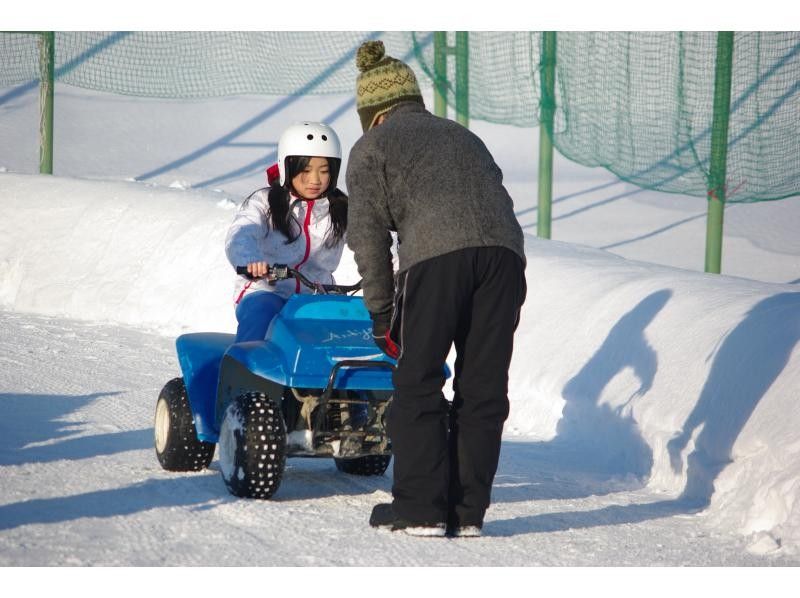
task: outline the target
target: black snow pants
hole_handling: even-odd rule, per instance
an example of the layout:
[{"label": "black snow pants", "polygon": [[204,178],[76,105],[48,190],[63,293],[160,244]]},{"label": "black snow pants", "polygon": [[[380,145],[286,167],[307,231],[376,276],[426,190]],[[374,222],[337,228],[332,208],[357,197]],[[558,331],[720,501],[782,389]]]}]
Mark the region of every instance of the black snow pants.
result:
[{"label": "black snow pants", "polygon": [[[523,260],[515,253],[503,247],[482,247],[459,250],[416,264],[398,277],[392,328],[399,337],[401,351],[394,377],[395,394],[386,419],[394,457],[393,508],[399,516],[417,523],[446,523],[452,527],[482,525],[499,459],[502,430],[509,413],[508,374],[513,345],[513,338],[526,292]],[[445,361],[454,342],[456,350],[452,405],[444,397]]]}]

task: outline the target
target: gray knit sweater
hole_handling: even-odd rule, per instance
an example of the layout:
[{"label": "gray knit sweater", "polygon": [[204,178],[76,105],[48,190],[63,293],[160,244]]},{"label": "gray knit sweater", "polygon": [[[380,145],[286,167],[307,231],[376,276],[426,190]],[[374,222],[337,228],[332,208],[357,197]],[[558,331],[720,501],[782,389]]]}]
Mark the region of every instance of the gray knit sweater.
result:
[{"label": "gray knit sweater", "polygon": [[502,183],[502,172],[481,140],[466,128],[452,121],[434,116],[418,103],[401,103],[388,114],[385,122],[365,133],[353,147],[349,156],[346,180],[349,197],[347,241],[353,252],[362,279],[365,303],[371,313],[384,313],[391,309],[394,290],[390,230],[398,233],[399,268],[401,272],[424,260],[469,247],[501,246],[513,250],[525,261],[523,234],[513,210],[513,202]]}]

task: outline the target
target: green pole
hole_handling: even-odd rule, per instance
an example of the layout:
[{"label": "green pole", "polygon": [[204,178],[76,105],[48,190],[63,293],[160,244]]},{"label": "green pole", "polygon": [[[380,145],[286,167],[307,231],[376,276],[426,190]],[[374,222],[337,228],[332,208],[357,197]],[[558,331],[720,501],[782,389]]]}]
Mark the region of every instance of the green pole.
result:
[{"label": "green pole", "polygon": [[542,42],[540,72],[541,95],[540,116],[539,162],[538,181],[538,204],[537,235],[542,238],[551,239],[552,206],[553,146],[554,117],[556,105],[555,100],[555,76],[556,54],[556,32],[543,32]]},{"label": "green pole", "polygon": [[447,90],[447,32],[434,32],[434,114],[441,117],[447,117],[447,102],[446,98]]},{"label": "green pole", "polygon": [[455,49],[456,67],[456,120],[465,127],[469,128],[469,55],[468,32],[456,32],[456,45]]},{"label": "green pole", "polygon": [[40,40],[40,174],[53,174],[53,127],[54,105],[54,74],[55,52],[55,41],[54,32],[42,32]]},{"label": "green pole", "polygon": [[706,251],[705,260],[705,272],[720,274],[721,270],[721,262],[727,157],[728,133],[730,105],[734,32],[718,32],[714,89],[713,114],[711,138],[711,153],[709,181]]}]

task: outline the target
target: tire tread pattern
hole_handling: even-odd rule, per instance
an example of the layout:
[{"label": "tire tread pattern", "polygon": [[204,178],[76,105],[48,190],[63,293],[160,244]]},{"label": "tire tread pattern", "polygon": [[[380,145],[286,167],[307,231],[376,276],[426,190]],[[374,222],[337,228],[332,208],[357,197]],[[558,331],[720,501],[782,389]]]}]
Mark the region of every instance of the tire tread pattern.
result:
[{"label": "tire tread pattern", "polygon": [[208,468],[213,458],[216,444],[198,440],[197,434],[183,378],[176,378],[169,381],[163,388],[157,401],[166,400],[169,416],[169,424],[165,447],[161,453],[156,446],[156,455],[163,469],[170,471],[200,471]]}]

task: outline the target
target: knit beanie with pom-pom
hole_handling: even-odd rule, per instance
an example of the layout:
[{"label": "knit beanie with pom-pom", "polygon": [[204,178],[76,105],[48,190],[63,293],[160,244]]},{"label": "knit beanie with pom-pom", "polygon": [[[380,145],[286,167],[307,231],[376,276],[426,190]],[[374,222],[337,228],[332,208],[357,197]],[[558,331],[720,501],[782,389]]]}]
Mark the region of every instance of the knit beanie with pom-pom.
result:
[{"label": "knit beanie with pom-pom", "polygon": [[405,63],[385,54],[384,44],[380,41],[367,41],[359,47],[356,56],[356,65],[360,73],[357,78],[356,91],[356,105],[364,133],[373,127],[377,118],[401,102],[413,101],[425,105],[414,73]]}]

